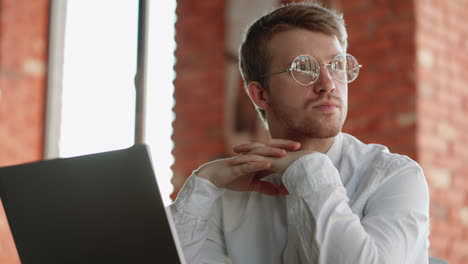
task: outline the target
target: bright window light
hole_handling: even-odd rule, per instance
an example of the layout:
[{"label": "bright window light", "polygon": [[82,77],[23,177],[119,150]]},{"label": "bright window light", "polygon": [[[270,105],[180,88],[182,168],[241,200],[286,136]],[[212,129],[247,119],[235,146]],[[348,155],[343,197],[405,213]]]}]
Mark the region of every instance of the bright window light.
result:
[{"label": "bright window light", "polygon": [[[59,156],[67,157],[130,147],[134,141],[135,99],[134,77],[136,70],[138,11],[138,1],[92,0],[68,0],[67,9],[63,78],[61,126],[59,148]],[[171,140],[173,115],[172,110],[173,103],[174,53],[175,45],[174,41],[175,1],[150,1],[149,47],[147,89],[147,125],[146,138],[152,154],[153,163],[164,202],[167,206],[171,202],[169,195],[172,191],[170,180],[173,176],[170,167],[174,160],[171,153],[173,144]]]},{"label": "bright window light", "polygon": [[172,154],[173,142],[171,138],[173,130],[172,125],[175,115],[172,109],[174,106],[174,99],[173,95],[174,91],[173,81],[175,77],[174,66],[175,61],[174,54],[176,45],[175,40],[175,27],[176,17],[175,13],[176,5],[176,0],[167,0],[163,1],[149,1],[148,56],[147,87],[146,132],[146,140],[150,147],[151,152],[156,173],[165,205],[172,203],[169,197],[173,190],[170,180],[173,175],[170,167],[174,162],[174,158]]}]

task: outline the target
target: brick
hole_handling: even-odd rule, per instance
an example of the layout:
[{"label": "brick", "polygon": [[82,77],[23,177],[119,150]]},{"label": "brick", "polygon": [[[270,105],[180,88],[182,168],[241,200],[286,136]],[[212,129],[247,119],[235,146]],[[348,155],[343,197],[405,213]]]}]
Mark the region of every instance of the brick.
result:
[{"label": "brick", "polygon": [[454,140],[456,138],[457,134],[456,128],[451,124],[447,122],[443,121],[442,121],[437,124],[437,134],[445,140],[450,141]]},{"label": "brick", "polygon": [[428,178],[432,187],[443,189],[447,189],[449,188],[451,183],[452,173],[448,170],[444,168],[430,167],[429,167],[424,168],[424,169],[426,177]]},{"label": "brick", "polygon": [[468,207],[463,207],[463,209],[462,207],[460,211],[459,209],[459,217],[461,222],[463,226],[468,227]]},{"label": "brick", "polygon": [[432,51],[428,49],[423,49],[425,48],[418,50],[417,55],[417,61],[421,67],[425,68],[426,69],[431,70],[434,64],[434,56]]},{"label": "brick", "polygon": [[432,83],[427,81],[421,80],[418,86],[418,89],[421,96],[425,98],[423,99],[433,99],[434,93],[435,93],[434,91],[435,89]]},{"label": "brick", "polygon": [[416,116],[417,117],[415,112],[409,112],[405,113],[401,113],[396,116],[398,125],[403,127],[415,124],[416,120]]},{"label": "brick", "polygon": [[30,59],[26,59],[23,65],[23,70],[27,75],[35,77],[39,77],[44,76],[45,72],[46,72],[45,68],[46,68],[44,60]]},{"label": "brick", "polygon": [[433,256],[442,257],[447,255],[448,250],[451,243],[451,241],[443,232],[439,232],[434,228],[436,227],[440,227],[440,226],[437,222],[433,222],[433,230],[431,231],[430,240],[431,245],[429,249],[429,255]]},{"label": "brick", "polygon": [[459,239],[458,239],[454,241],[452,250],[452,254],[454,261],[450,263],[466,263],[467,260],[468,262],[468,241],[462,241]]},{"label": "brick", "polygon": [[437,203],[437,199],[436,201],[431,201],[430,206],[431,217],[434,218],[441,219],[439,220],[444,220],[448,219],[448,211],[447,206]]}]

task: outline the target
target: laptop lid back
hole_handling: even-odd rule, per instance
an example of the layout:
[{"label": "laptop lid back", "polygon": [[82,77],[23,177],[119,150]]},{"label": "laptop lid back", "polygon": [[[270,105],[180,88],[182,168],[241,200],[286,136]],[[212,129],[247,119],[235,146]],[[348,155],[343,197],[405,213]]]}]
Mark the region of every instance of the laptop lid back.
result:
[{"label": "laptop lid back", "polygon": [[0,195],[22,264],[35,263],[156,263],[164,260],[164,263],[181,263],[168,221],[152,167],[147,147],[142,144],[127,149],[70,158],[43,161],[4,168],[0,168]]}]

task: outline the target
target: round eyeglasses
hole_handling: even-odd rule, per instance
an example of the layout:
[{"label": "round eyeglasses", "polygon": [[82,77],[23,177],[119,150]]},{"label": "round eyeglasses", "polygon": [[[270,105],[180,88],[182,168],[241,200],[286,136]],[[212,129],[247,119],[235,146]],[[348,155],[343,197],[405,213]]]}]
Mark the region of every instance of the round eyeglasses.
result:
[{"label": "round eyeglasses", "polygon": [[321,67],[327,67],[333,78],[342,83],[349,83],[355,80],[358,76],[360,68],[362,67],[354,56],[346,53],[342,53],[335,56],[330,64],[319,64],[315,58],[306,54],[299,55],[293,60],[289,69],[271,73],[260,76],[262,78],[273,75],[286,72],[290,72],[296,82],[302,85],[309,85],[315,83],[319,77]]}]

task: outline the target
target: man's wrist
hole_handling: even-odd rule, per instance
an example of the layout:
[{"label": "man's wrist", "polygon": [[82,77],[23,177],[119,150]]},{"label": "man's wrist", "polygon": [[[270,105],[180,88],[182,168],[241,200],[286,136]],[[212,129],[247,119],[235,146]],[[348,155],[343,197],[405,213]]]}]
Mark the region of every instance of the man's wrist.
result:
[{"label": "man's wrist", "polygon": [[182,211],[191,215],[196,215],[204,217],[207,217],[211,211],[211,209],[216,200],[223,196],[225,189],[216,187],[212,182],[206,179],[197,176],[195,170],[192,175],[188,178],[182,189],[181,189],[177,198],[173,205],[178,211]]},{"label": "man's wrist", "polygon": [[215,188],[219,189],[223,189],[223,188],[218,186],[213,179],[214,179],[214,172],[210,171],[210,169],[208,166],[204,165],[195,171],[194,170],[194,174],[199,180],[206,181],[206,184],[208,184]]}]

